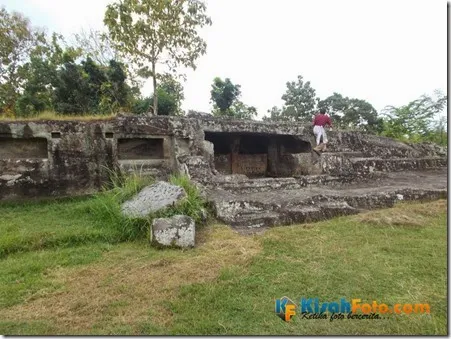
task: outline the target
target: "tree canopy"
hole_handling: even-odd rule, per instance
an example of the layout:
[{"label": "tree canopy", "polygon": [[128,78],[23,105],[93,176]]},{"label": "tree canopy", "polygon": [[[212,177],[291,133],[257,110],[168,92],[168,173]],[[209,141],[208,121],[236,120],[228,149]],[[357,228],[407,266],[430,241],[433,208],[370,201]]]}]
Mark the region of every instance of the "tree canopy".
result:
[{"label": "tree canopy", "polygon": [[[408,141],[437,141],[437,133],[443,133],[444,129],[444,117],[437,119],[438,115],[442,113],[447,104],[447,96],[437,90],[433,96],[428,95],[424,95],[417,99],[412,101],[405,105],[399,107],[389,106],[385,108],[383,113],[384,117],[384,125],[382,135]],[[444,141],[442,137],[442,142]]]},{"label": "tree canopy", "polygon": [[217,116],[227,116],[242,119],[251,119],[257,115],[257,109],[252,106],[248,106],[239,100],[241,96],[241,86],[237,84],[233,84],[229,78],[223,80],[217,76],[213,81],[211,92],[211,101],[213,104],[213,114]]},{"label": "tree canopy", "polygon": [[[206,43],[197,32],[198,29],[211,24],[211,20],[206,14],[206,6],[202,0],[121,0],[121,1],[108,5],[105,14],[104,22],[108,29],[111,40],[115,48],[122,53],[133,63],[137,65],[139,75],[145,78],[152,77],[154,93],[157,93],[157,79],[168,70],[175,71],[180,66],[196,69],[195,61],[202,55],[206,53]],[[155,95],[153,105],[154,114],[158,114],[158,95]],[[161,71],[157,66],[166,66],[166,70]]]},{"label": "tree canopy", "polygon": [[383,127],[382,119],[378,115],[377,111],[371,104],[364,100],[360,99],[345,97],[338,93],[335,93],[331,96],[318,102],[318,108],[325,108],[328,113],[331,117],[335,125],[343,129],[353,129],[358,128],[367,131],[376,132],[380,132]]}]

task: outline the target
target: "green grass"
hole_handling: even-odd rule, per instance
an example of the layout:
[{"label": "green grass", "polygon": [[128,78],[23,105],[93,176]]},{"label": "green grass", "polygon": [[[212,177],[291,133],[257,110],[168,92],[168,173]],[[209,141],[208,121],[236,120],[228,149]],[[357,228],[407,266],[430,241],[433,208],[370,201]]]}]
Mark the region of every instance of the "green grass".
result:
[{"label": "green grass", "polygon": [[97,218],[95,214],[90,211],[90,200],[70,199],[70,200],[34,202],[19,204],[1,204],[0,208],[2,219],[0,226],[0,259],[12,253],[34,251],[49,248],[62,248],[85,244],[103,242],[115,243],[121,240],[122,236],[119,229],[112,227],[110,220]]},{"label": "green grass", "polygon": [[[149,247],[147,242],[137,240],[119,244],[114,243],[122,241],[120,228],[108,227],[108,221],[97,219],[102,214],[86,213],[86,208],[94,199],[80,199],[56,202],[1,205],[0,244],[11,246],[16,242],[22,245],[23,251],[14,251],[0,258],[0,334],[91,334],[146,335],[150,334],[221,335],[416,334],[447,334],[447,209],[445,200],[421,204],[404,203],[388,209],[306,225],[274,228],[262,235],[245,237],[234,233],[226,226],[209,226],[197,231],[197,248],[186,251],[173,249],[161,250]],[[374,300],[392,306],[396,303],[430,303],[432,314],[391,315],[379,320],[306,320],[296,316],[287,324],[274,314],[274,300],[286,295],[294,300],[317,297],[322,301],[359,298],[366,302]]]},{"label": "green grass", "polygon": [[177,204],[147,217],[138,219],[125,217],[121,212],[121,204],[135,195],[144,187],[153,183],[154,179],[136,174],[123,176],[111,171],[110,176],[111,182],[103,191],[88,199],[78,198],[19,203],[6,203],[0,204],[2,219],[0,226],[0,259],[12,253],[32,251],[48,248],[62,248],[77,245],[96,243],[108,243],[113,244],[125,241],[149,239],[150,226],[154,217],[168,217],[178,214],[184,214],[190,216],[195,220],[197,225],[202,226],[202,210],[206,204],[199,194],[198,189],[184,176],[171,176],[170,181],[174,184],[183,187],[187,193],[187,197]]},{"label": "green grass", "polygon": [[[224,272],[215,283],[184,286],[180,298],[170,305],[170,309],[174,316],[171,334],[239,334],[243,335],[318,334],[446,334],[447,322],[446,279],[447,275],[446,256],[446,209],[436,217],[429,217],[421,227],[409,228],[384,226],[378,227],[371,224],[352,223],[353,218],[341,218],[321,223],[309,228],[293,227],[281,228],[273,231],[262,239],[263,251],[256,256],[246,275],[236,274],[229,270]],[[392,306],[397,303],[430,303],[432,315],[408,315],[391,316],[384,320],[345,320],[332,322],[321,320],[303,320],[296,317],[292,323],[285,323],[274,317],[274,300],[287,295],[293,300],[317,297],[322,301],[338,301],[343,297],[349,299],[358,298],[370,303],[375,300]],[[202,311],[208,309],[208,317],[201,318]],[[398,213],[404,209],[398,207]],[[415,209],[410,206],[413,214]]]}]

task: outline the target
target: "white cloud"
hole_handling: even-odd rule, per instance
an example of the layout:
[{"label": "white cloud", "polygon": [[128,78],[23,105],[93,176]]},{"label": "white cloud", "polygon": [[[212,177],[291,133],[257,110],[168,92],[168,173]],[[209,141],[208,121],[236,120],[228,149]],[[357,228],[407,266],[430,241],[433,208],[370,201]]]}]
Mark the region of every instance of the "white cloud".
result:
[{"label": "white cloud", "polygon": [[[325,98],[334,92],[367,100],[380,110],[387,105],[402,105],[438,88],[446,93],[447,77],[447,43],[446,39],[447,19],[447,4],[445,0],[380,0],[371,2],[359,0],[279,0],[275,1],[249,0],[208,0],[208,10],[214,25],[201,31],[208,44],[207,54],[199,59],[197,71],[188,71],[188,80],[185,84],[184,109],[209,110],[210,87],[214,76],[230,77],[232,81],[242,86],[243,100],[246,104],[256,106],[261,117],[272,106],[282,104],[281,98],[287,81],[295,80],[298,74],[310,81],[320,97]],[[29,17],[33,23],[47,26],[52,30],[57,30],[67,35],[79,31],[82,26],[101,28],[104,11],[109,0],[79,0],[75,1],[31,0],[24,1],[0,0],[9,9],[17,9]],[[144,88],[145,95],[152,91],[148,83]]]}]

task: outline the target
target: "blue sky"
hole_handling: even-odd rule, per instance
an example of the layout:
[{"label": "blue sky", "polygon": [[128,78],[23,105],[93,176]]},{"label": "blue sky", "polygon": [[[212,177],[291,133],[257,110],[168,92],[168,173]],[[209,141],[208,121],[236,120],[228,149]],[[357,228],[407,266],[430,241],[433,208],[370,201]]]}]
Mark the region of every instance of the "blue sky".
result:
[{"label": "blue sky", "polygon": [[[379,111],[387,105],[404,105],[424,94],[432,94],[435,88],[447,92],[447,2],[443,0],[313,0],[207,0],[208,12],[214,24],[201,32],[208,45],[207,54],[199,59],[196,71],[187,71],[188,78],[184,85],[186,98],[182,108],[203,111],[210,111],[210,88],[214,76],[229,77],[233,82],[241,85],[242,99],[246,104],[256,106],[261,117],[273,106],[281,106],[286,82],[296,80],[298,73],[310,81],[321,100],[336,92],[346,96],[367,100]],[[57,31],[67,36],[80,31],[82,27],[101,29],[104,10],[110,0],[0,0],[1,6],[24,13],[34,25],[47,27],[51,31]],[[143,87],[143,94],[151,94],[150,82]]]}]

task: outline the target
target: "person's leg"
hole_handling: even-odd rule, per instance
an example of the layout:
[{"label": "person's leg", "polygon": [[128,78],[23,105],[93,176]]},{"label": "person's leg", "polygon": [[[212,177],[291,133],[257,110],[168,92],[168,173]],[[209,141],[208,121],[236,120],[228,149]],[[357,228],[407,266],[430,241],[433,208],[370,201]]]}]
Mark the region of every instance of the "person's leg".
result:
[{"label": "person's leg", "polygon": [[313,131],[316,138],[316,145],[319,145],[321,140],[321,127],[319,126],[314,126],[314,127]]},{"label": "person's leg", "polygon": [[312,149],[319,155],[320,155],[319,150],[320,152],[320,148],[321,136],[322,136],[321,131],[321,127],[319,126],[314,126],[314,127],[313,131],[316,138],[316,146]]},{"label": "person's leg", "polygon": [[323,126],[322,131],[323,143],[324,143],[323,147],[322,151],[323,149],[323,153],[326,149],[326,145],[328,142],[326,131],[324,127]]}]

